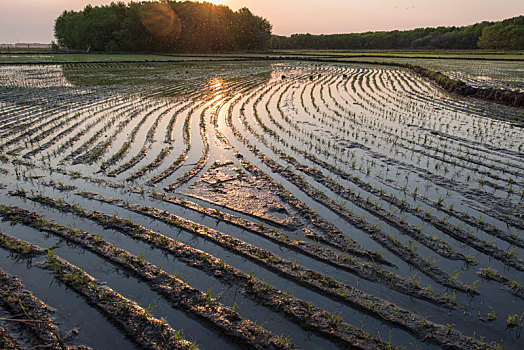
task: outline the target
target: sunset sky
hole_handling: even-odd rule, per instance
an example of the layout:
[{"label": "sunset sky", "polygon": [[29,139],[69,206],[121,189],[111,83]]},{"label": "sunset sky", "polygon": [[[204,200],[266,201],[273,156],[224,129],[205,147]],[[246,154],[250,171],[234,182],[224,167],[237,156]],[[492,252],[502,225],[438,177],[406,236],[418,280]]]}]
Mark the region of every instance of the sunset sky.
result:
[{"label": "sunset sky", "polygon": [[[471,24],[484,20],[494,21],[524,14],[524,0],[518,0],[215,0],[209,2],[225,4],[236,10],[242,7],[248,7],[256,14],[267,18],[273,25],[273,33],[281,35],[288,35],[294,33],[342,33],[400,29],[409,29],[420,27],[463,25]],[[49,43],[53,38],[53,27],[55,18],[64,10],[80,10],[87,4],[97,5],[110,3],[110,0],[1,0],[0,21],[0,43],[33,42]]]}]

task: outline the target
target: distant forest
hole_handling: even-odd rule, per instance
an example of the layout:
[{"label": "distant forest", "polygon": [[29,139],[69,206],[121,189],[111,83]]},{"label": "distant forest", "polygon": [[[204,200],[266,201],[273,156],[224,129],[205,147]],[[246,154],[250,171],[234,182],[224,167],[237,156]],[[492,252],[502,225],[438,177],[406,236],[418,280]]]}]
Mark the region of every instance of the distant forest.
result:
[{"label": "distant forest", "polygon": [[127,3],[119,2],[104,6],[87,6],[81,11],[64,11],[55,21],[55,36],[60,46],[78,50],[125,52],[212,52],[246,50],[265,50],[269,48],[272,25],[265,19],[251,13],[249,9],[243,8],[235,12],[226,6],[188,1],[145,1]]},{"label": "distant forest", "polygon": [[76,50],[82,50],[120,52],[200,52],[204,53],[249,50],[284,49],[340,49],[344,50],[385,49],[524,49],[524,16],[515,17],[498,22],[484,22],[462,27],[421,28],[404,31],[374,32],[324,35],[294,34],[288,37],[284,36],[271,35],[272,25],[265,19],[255,15],[246,7],[235,12],[226,6],[203,2],[162,0],[125,3],[120,2],[102,6],[87,6],[81,11],[64,11],[55,21],[55,36],[60,46]]},{"label": "distant forest", "polygon": [[404,31],[372,32],[349,34],[315,35],[307,34],[294,34],[289,37],[283,36],[272,36],[271,49],[344,49],[348,50],[355,49],[479,49],[524,49],[524,16],[520,16],[498,22],[484,22],[462,27],[451,27],[421,28]]}]

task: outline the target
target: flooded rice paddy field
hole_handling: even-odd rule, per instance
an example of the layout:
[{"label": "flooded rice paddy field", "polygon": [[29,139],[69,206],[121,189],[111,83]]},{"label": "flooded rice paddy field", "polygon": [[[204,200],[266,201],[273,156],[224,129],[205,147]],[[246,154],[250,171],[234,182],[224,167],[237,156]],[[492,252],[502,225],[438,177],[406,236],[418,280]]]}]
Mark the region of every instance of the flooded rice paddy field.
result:
[{"label": "flooded rice paddy field", "polygon": [[[349,58],[349,60],[375,61],[416,65],[435,71],[439,71],[451,78],[461,80],[472,86],[480,88],[484,87],[504,89],[519,91],[524,91],[524,71],[521,58],[493,60],[488,57],[468,59],[466,57],[458,58],[418,58],[414,57],[410,58],[391,57],[359,58]],[[334,58],[337,56],[325,56]]]},{"label": "flooded rice paddy field", "polygon": [[0,340],[3,347],[14,348],[42,344],[57,348],[199,348],[203,349],[290,348],[313,349],[359,348],[452,349],[522,349],[521,328],[524,324],[524,206],[524,111],[517,109],[446,94],[429,82],[404,69],[365,64],[284,62],[106,63],[0,67],[0,299]]}]

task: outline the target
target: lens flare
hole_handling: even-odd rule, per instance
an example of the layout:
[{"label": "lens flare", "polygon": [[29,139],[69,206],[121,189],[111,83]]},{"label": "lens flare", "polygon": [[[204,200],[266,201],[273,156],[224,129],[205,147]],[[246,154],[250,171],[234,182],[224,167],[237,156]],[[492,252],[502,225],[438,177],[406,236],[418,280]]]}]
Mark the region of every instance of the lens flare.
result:
[{"label": "lens flare", "polygon": [[156,3],[147,3],[142,6],[139,13],[140,19],[145,28],[156,38],[163,41],[168,42],[176,40],[180,35],[182,26],[179,18],[173,10],[168,4],[155,2]]}]

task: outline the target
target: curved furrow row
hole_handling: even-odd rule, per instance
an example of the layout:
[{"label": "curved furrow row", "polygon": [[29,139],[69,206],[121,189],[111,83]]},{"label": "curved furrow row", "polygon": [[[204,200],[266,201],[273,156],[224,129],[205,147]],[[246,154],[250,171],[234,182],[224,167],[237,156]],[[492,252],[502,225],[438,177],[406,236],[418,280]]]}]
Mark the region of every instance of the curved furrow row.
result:
[{"label": "curved furrow row", "polygon": [[[436,246],[442,253],[450,250],[449,248],[438,248],[438,243],[445,244],[445,242],[436,241],[430,236],[424,236],[423,232],[404,222],[400,221],[396,217],[392,217],[386,212],[374,205],[369,201],[364,201],[351,193],[347,195],[343,195],[343,197],[350,200],[361,207],[371,208],[373,214],[378,216],[399,229],[413,237],[419,240],[423,238],[422,242],[426,242],[426,245],[432,246]],[[508,257],[505,252],[497,251],[496,248],[490,247],[480,240],[479,245],[475,244],[476,240],[467,239],[467,241],[481,251],[489,255],[494,256],[517,268],[521,268],[521,263],[512,259],[513,257]],[[418,215],[439,229],[462,241],[468,237],[463,231],[453,227],[446,223],[436,219],[429,221],[427,215]],[[339,185],[329,180],[331,184],[327,187],[333,190],[335,185],[335,191],[339,194],[344,191],[337,187]],[[265,131],[269,130],[268,126],[262,125],[262,127]],[[412,212],[418,213],[420,211],[412,210]],[[517,240],[511,240],[514,242],[521,243]],[[295,163],[295,168],[300,169]],[[507,238],[511,239],[512,237],[508,235]],[[321,181],[326,179],[320,177]],[[451,257],[447,253],[445,256]],[[313,174],[309,171],[309,175]],[[317,175],[317,180],[320,179]]]}]

